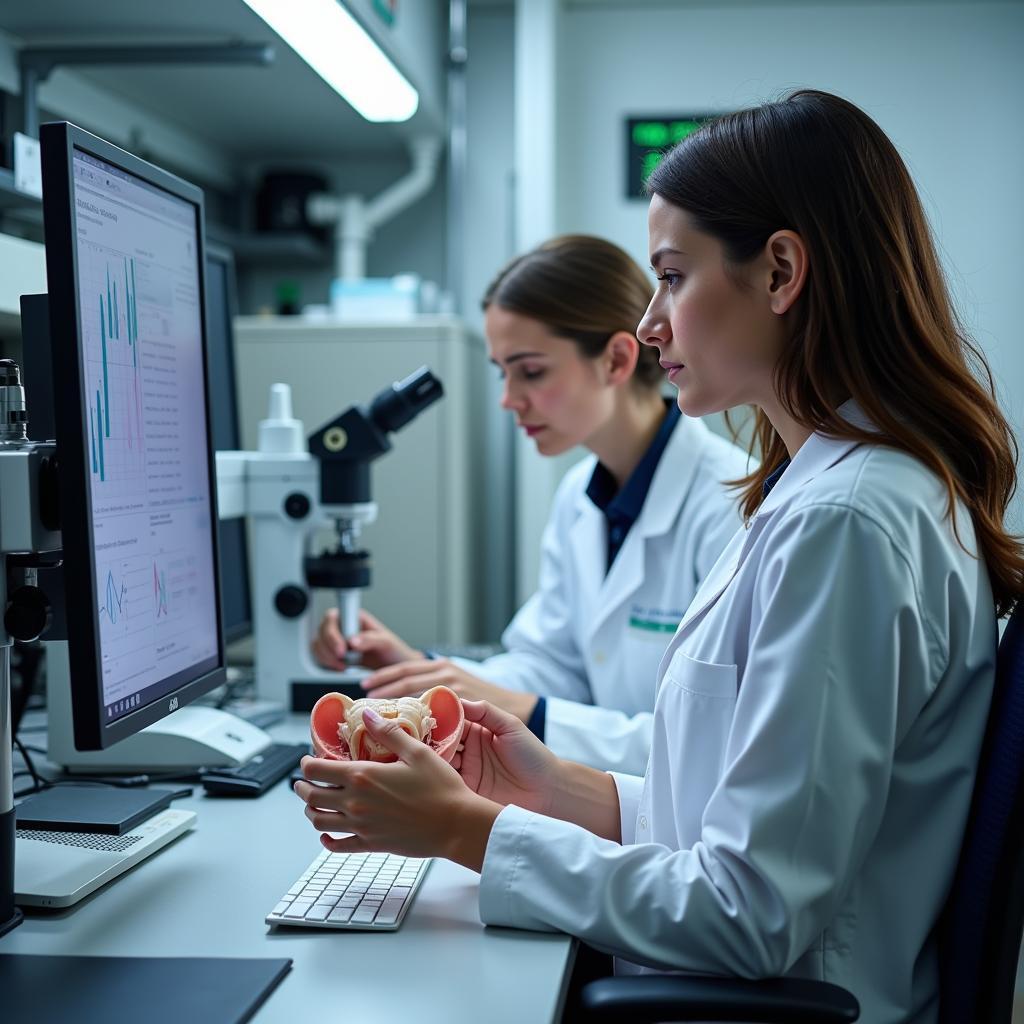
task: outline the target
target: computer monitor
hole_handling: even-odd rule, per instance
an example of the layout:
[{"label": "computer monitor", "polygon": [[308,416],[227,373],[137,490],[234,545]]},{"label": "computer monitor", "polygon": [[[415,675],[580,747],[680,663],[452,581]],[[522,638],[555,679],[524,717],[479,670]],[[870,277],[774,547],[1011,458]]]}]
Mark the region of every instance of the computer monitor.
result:
[{"label": "computer monitor", "polygon": [[203,197],[199,189],[67,123],[44,124],[40,132],[47,273],[52,347],[74,740],[78,750],[102,750],[204,694],[225,681],[224,641],[221,627],[215,470],[208,389]]},{"label": "computer monitor", "polygon": [[[242,446],[235,373],[233,323],[237,308],[234,263],[230,250],[208,244],[206,251],[206,295],[212,436],[215,450],[240,450]],[[250,634],[252,630],[252,617],[246,522],[244,516],[219,521],[219,546],[221,561],[222,608],[225,642],[232,643]]]}]

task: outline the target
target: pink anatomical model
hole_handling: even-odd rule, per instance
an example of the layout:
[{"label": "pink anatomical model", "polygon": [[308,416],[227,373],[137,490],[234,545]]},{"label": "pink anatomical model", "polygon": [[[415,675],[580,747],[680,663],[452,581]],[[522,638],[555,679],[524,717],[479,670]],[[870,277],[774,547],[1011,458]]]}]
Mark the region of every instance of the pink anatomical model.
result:
[{"label": "pink anatomical model", "polygon": [[362,698],[355,700],[336,692],[326,694],[318,700],[311,713],[311,732],[314,751],[320,757],[342,760],[396,761],[398,756],[371,738],[363,722],[363,712],[371,707],[383,718],[395,720],[406,733],[426,743],[448,762],[454,757],[463,732],[464,712],[460,698],[448,687],[436,686],[419,697],[404,697],[393,699]]}]

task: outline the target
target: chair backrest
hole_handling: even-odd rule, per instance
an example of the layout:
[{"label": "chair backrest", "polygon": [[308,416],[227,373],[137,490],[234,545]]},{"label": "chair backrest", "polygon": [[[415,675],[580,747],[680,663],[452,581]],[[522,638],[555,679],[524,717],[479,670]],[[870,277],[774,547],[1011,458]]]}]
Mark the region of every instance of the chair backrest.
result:
[{"label": "chair backrest", "polygon": [[1024,602],[1018,602],[1000,642],[995,687],[968,822],[955,879],[945,910],[940,951],[941,988],[940,1021],[944,1024],[1007,1024],[1010,1020],[1018,955],[1024,918]]}]

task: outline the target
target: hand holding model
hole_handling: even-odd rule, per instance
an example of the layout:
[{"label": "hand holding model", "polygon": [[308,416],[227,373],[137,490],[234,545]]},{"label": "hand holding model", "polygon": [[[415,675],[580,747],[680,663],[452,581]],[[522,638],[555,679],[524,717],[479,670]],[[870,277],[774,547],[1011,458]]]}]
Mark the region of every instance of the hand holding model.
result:
[{"label": "hand holding model", "polygon": [[[321,833],[321,843],[332,852],[386,851],[412,856],[442,856],[480,871],[492,825],[504,806],[511,804],[578,823],[618,839],[617,801],[609,775],[560,760],[515,717],[484,702],[464,702],[462,746],[449,765],[428,746],[408,733],[397,719],[383,719],[370,707],[361,718],[372,740],[396,754],[395,762],[343,761],[309,757],[302,759],[303,780],[295,783],[295,792],[306,804],[305,815]],[[352,833],[338,839],[325,833]]]}]

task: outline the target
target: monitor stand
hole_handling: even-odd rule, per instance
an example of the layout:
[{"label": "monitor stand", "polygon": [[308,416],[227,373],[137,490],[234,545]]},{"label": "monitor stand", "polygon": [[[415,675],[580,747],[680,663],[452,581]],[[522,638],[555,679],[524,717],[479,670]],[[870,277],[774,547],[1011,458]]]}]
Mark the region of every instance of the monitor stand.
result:
[{"label": "monitor stand", "polygon": [[48,723],[48,760],[71,773],[195,772],[199,768],[232,767],[245,763],[272,743],[270,735],[233,714],[210,707],[190,705],[173,712],[159,721],[101,751],[78,751],[74,743],[67,642],[48,642],[46,648]]}]

